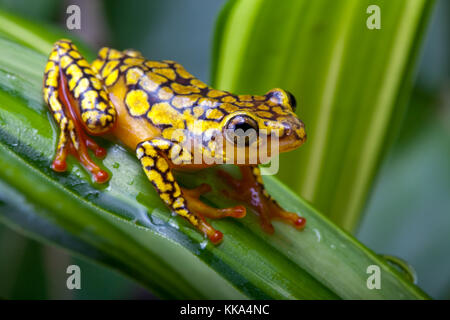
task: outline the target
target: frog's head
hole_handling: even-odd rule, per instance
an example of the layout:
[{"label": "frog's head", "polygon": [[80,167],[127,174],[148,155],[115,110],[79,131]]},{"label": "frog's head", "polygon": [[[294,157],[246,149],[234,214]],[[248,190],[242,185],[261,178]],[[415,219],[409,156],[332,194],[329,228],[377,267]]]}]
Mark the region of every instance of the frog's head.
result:
[{"label": "frog's head", "polygon": [[293,95],[287,91],[280,89],[273,89],[263,96],[238,96],[240,101],[247,101],[242,108],[228,115],[223,123],[223,130],[225,138],[230,142],[236,143],[236,135],[239,136],[243,133],[248,137],[245,144],[245,148],[260,147],[270,148],[273,151],[270,146],[276,144],[278,152],[285,152],[296,148],[303,144],[306,140],[306,134],[304,124],[295,114],[296,105],[296,101]]}]

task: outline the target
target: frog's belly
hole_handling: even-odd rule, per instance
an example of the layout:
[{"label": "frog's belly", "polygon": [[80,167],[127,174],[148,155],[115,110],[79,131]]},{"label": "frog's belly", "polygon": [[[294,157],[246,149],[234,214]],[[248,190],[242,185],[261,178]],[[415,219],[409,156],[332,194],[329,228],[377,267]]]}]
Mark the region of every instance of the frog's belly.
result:
[{"label": "frog's belly", "polygon": [[111,134],[133,152],[135,151],[138,144],[140,143],[154,138],[160,136],[160,132],[159,128],[153,126],[143,118],[135,118],[130,116],[123,102],[123,98],[119,98],[125,94],[115,89],[109,96],[116,109],[117,115],[117,119]]}]

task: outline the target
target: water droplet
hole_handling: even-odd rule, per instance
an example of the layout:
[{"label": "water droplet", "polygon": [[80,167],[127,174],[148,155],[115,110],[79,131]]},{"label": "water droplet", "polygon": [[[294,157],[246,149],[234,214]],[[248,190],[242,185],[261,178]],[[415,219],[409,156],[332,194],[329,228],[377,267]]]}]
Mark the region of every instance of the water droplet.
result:
[{"label": "water droplet", "polygon": [[316,235],[317,239],[317,242],[320,242],[321,240],[321,234],[318,229],[314,228],[313,230]]},{"label": "water droplet", "polygon": [[148,214],[146,210],[145,209],[146,215],[146,217],[153,227],[159,228],[161,227],[165,227],[166,225],[166,223],[162,220],[158,218],[157,217],[157,213],[158,209],[154,209],[151,214]]},{"label": "water droplet", "polygon": [[418,279],[417,274],[415,270],[409,263],[402,259],[394,256],[388,255],[379,255],[383,258],[392,266],[404,274],[406,278],[410,281],[415,284],[417,284]]},{"label": "water droplet", "polygon": [[138,223],[138,219],[135,217],[133,218],[129,221],[129,222],[133,224],[137,224]]},{"label": "water droplet", "polygon": [[203,250],[205,249],[209,241],[207,239],[203,241],[200,243],[200,249]]},{"label": "water droplet", "polygon": [[170,220],[169,218],[168,224],[176,229],[179,229],[179,226],[177,221],[175,220],[177,219],[172,218]]},{"label": "water droplet", "polygon": [[152,222],[150,218],[147,210],[144,207],[138,206],[134,212],[134,223],[139,223],[145,226],[148,226],[152,224]]}]

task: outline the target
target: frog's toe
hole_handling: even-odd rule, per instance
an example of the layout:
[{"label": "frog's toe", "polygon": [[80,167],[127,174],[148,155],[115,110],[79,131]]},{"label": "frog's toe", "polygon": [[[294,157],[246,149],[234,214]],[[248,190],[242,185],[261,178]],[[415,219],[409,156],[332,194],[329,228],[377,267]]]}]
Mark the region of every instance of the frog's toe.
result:
[{"label": "frog's toe", "polygon": [[52,169],[57,172],[64,172],[67,170],[67,166],[66,157],[63,155],[58,154],[53,161],[52,165]]},{"label": "frog's toe", "polygon": [[246,209],[245,207],[241,205],[237,205],[237,206],[221,209],[217,209],[223,217],[227,217],[242,218],[246,216]]},{"label": "frog's toe", "polygon": [[87,136],[84,137],[86,145],[90,150],[92,150],[96,157],[97,158],[102,159],[106,157],[107,153],[106,149],[99,146],[94,140]]},{"label": "frog's toe", "polygon": [[[109,174],[105,171],[100,168],[90,157],[88,153],[86,148],[88,145],[85,140],[79,140],[83,142],[80,144],[81,148],[76,149],[71,142],[68,147],[69,153],[73,155],[91,174],[95,182],[100,184],[109,181]],[[84,139],[86,137],[82,134],[80,134],[81,139]]]},{"label": "frog's toe", "polygon": [[280,207],[276,204],[272,204],[272,209],[271,211],[272,219],[276,220],[280,220],[291,225],[297,229],[299,230],[303,230],[306,224],[306,218],[298,216],[297,214],[290,212],[285,211]]},{"label": "frog's toe", "polygon": [[217,230],[210,225],[210,224],[206,222],[203,216],[200,216],[199,223],[200,224],[196,227],[214,244],[218,244],[222,241],[223,237],[223,233],[221,231]]},{"label": "frog's toe", "polygon": [[290,225],[294,227],[299,230],[303,230],[306,224],[306,219],[294,213],[286,211],[279,206],[276,202],[271,199],[261,197],[259,204],[253,207],[258,214],[260,218],[261,227],[268,233],[273,233],[274,229],[271,221],[276,220],[281,221]]},{"label": "frog's toe", "polygon": [[260,223],[263,230],[271,234],[274,232],[274,228],[271,222],[273,220],[279,220],[289,224],[301,231],[306,226],[306,219],[294,213],[286,211],[279,206],[275,200],[270,197],[263,187],[262,180],[259,175],[254,175],[255,168],[253,168],[253,172],[248,168],[240,167],[242,179],[237,179],[233,177],[228,173],[222,170],[218,171],[219,176],[223,178],[226,183],[232,187],[232,189],[223,190],[224,195],[232,199],[245,203],[255,210],[260,219]]},{"label": "frog's toe", "polygon": [[206,217],[214,219],[218,219],[228,217],[241,218],[246,215],[246,209],[244,206],[240,205],[232,207],[220,209],[212,207],[204,203],[199,199],[201,195],[208,193],[212,190],[211,186],[207,184],[203,184],[193,189],[181,188],[186,199],[187,199],[188,207],[193,211]]},{"label": "frog's toe", "polygon": [[52,164],[52,169],[57,172],[65,172],[67,169],[67,163],[66,161],[68,154],[73,155],[92,175],[96,183],[105,183],[109,178],[108,173],[100,168],[90,157],[86,148],[92,149],[97,157],[104,157],[106,154],[106,150],[98,146],[94,141],[87,137],[85,135],[82,131],[78,131],[73,128],[71,134],[75,137],[78,149],[76,148],[68,132],[63,132],[60,138],[60,142],[59,142],[55,157]]}]

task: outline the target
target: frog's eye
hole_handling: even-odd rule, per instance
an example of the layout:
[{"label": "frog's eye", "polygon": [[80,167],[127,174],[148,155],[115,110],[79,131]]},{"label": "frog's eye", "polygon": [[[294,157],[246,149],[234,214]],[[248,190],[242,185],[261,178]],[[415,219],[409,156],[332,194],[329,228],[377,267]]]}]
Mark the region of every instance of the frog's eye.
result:
[{"label": "frog's eye", "polygon": [[295,98],[293,94],[288,91],[286,91],[288,98],[289,103],[294,113],[296,111],[297,103]]},{"label": "frog's eye", "polygon": [[241,115],[239,115],[230,119],[227,123],[225,127],[225,136],[227,140],[233,143],[238,146],[248,146],[254,142],[257,138],[258,134],[258,125],[256,121],[250,117]]}]

